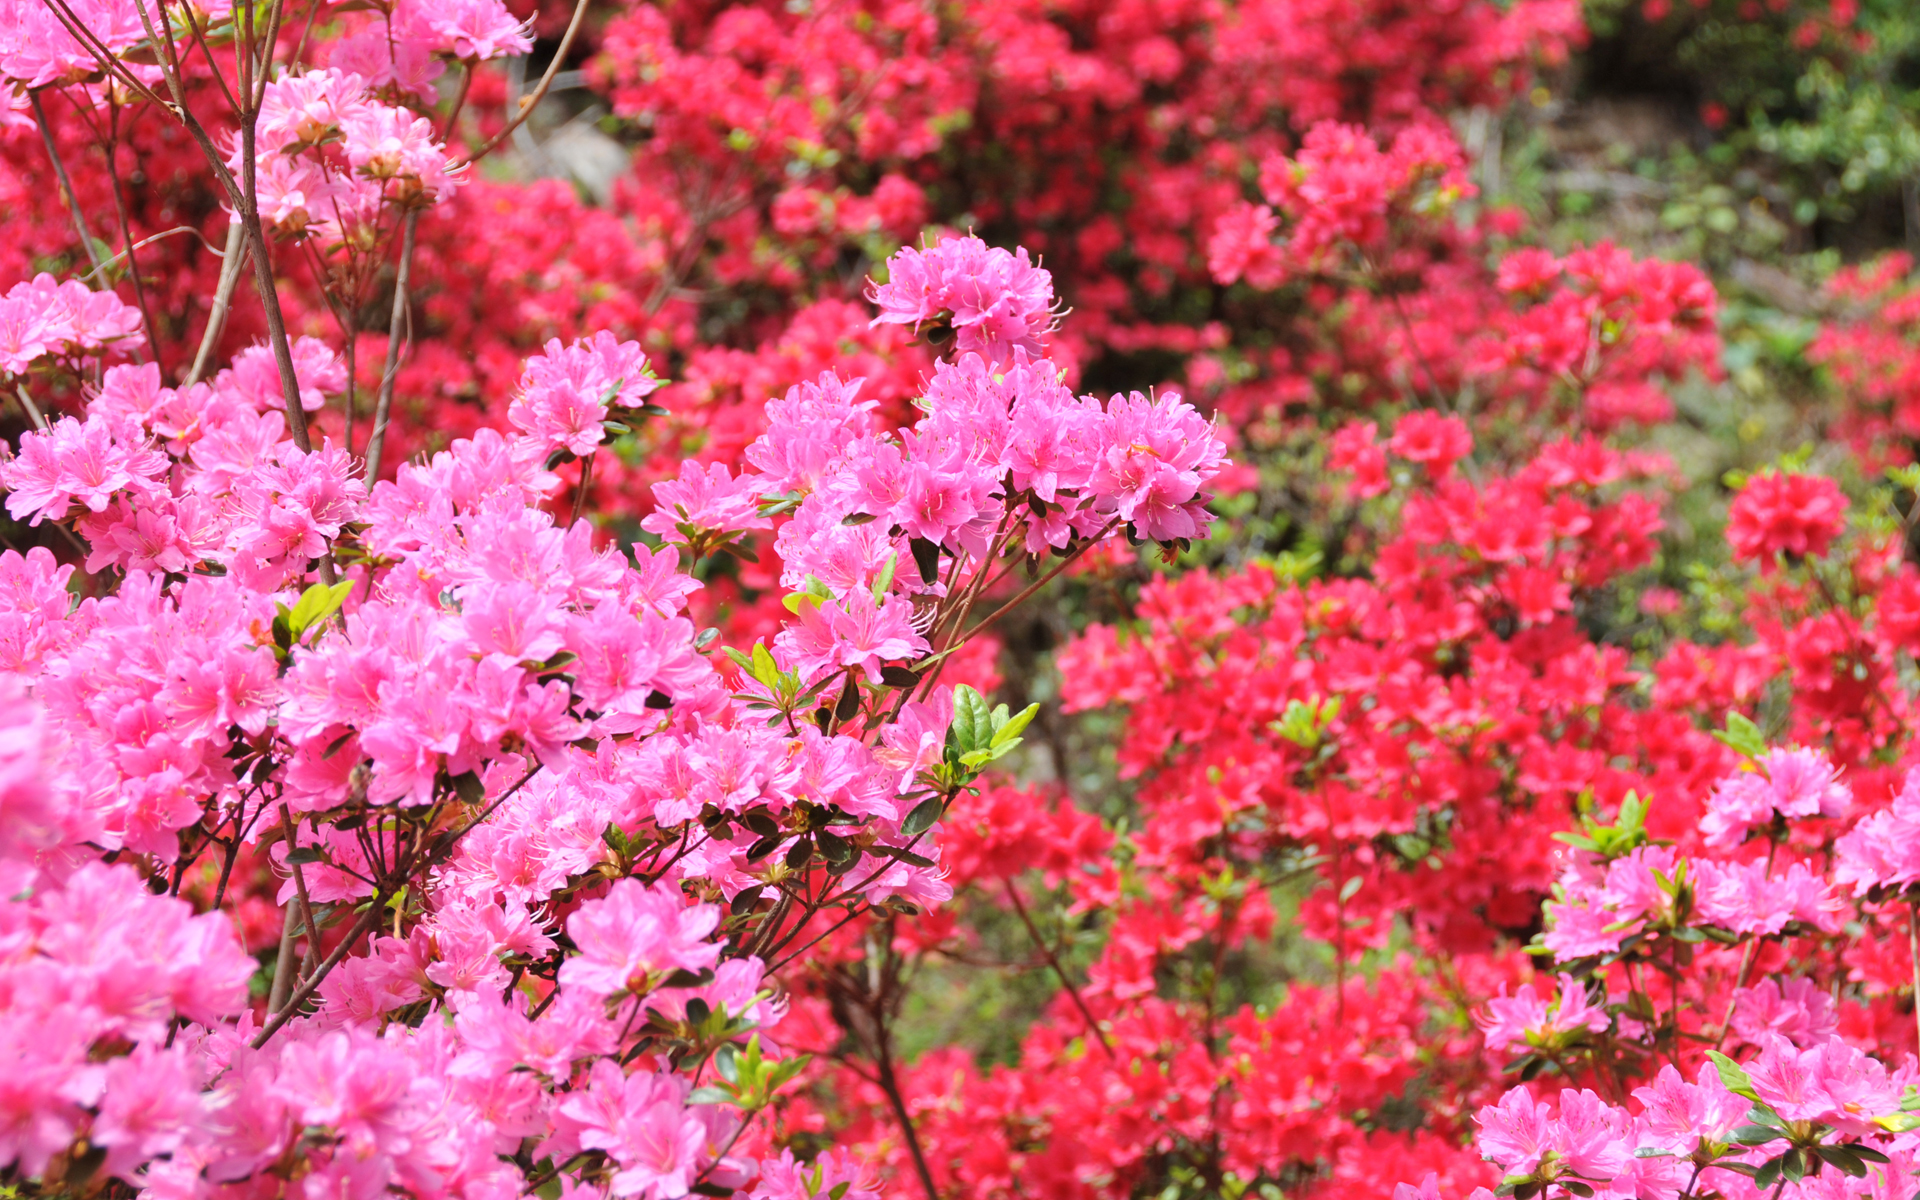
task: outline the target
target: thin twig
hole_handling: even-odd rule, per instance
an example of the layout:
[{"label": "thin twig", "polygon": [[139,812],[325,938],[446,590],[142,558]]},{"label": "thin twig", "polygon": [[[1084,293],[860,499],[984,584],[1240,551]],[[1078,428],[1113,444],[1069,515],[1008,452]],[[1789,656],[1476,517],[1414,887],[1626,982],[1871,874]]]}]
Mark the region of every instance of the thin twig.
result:
[{"label": "thin twig", "polygon": [[519,112],[493,137],[451,169],[455,171],[461,170],[489,154],[516,131],[543,98],[560,71],[578,33],[588,6],[588,0],[576,0],[575,8],[567,28],[549,66],[532,93],[521,99]]},{"label": "thin twig", "polygon": [[283,916],[283,928],[275,963],[275,969],[267,1007],[268,1014],[272,1016],[284,1010],[296,972],[292,962],[292,950],[298,919],[296,907],[289,904]]},{"label": "thin twig", "polygon": [[37,429],[43,432],[48,430],[48,422],[37,406],[30,397],[23,384],[16,387],[16,394],[28,416]]},{"label": "thin twig", "polygon": [[439,137],[443,144],[450,141],[455,134],[458,120],[467,101],[473,80],[474,72],[472,65],[462,63],[463,75],[461,84],[449,113],[446,124]]},{"label": "thin twig", "polygon": [[392,893],[376,893],[366,910],[336,948],[286,1001],[284,1006],[273,1013],[250,1045],[255,1049],[262,1047],[291,1017],[346,955],[359,938],[377,923]]},{"label": "thin twig", "polygon": [[1110,1059],[1115,1058],[1115,1052],[1108,1038],[1051,948],[1040,935],[1012,879],[1008,877],[1003,881],[1010,901],[1034,943],[1065,988],[1086,1024],[1089,1032],[1093,1034]]},{"label": "thin twig", "polygon": [[1920,900],[1909,899],[1909,945],[1914,977],[1916,1036],[1920,1039]]},{"label": "thin twig", "polygon": [[582,516],[591,482],[592,472],[595,456],[590,454],[583,460],[580,478],[576,487],[569,525],[579,522]]},{"label": "thin twig", "polygon": [[220,254],[200,235],[198,230],[190,226],[178,226],[143,239],[125,251],[117,253],[92,271],[78,277],[82,283],[94,278],[100,271],[129,256],[130,251],[136,251],[150,245],[182,233],[192,234],[199,238],[211,253]]},{"label": "thin twig", "polygon": [[419,209],[410,209],[406,215],[389,330],[389,338],[383,375],[377,401],[373,427],[367,447],[365,477],[369,485],[377,481],[401,349],[403,328],[407,317],[410,268],[415,246]]},{"label": "thin twig", "polygon": [[312,908],[301,865],[293,856],[297,847],[296,830],[288,805],[283,802],[280,809],[288,852],[288,860],[296,890],[296,899],[302,922],[305,927],[308,945],[304,959],[303,970],[310,974],[318,958],[319,932],[313,917]]},{"label": "thin twig", "polygon": [[191,387],[203,378],[214,350],[224,331],[233,296],[243,268],[245,232],[243,224],[233,220],[229,225],[221,274],[201,342],[190,370],[181,385],[183,389]]},{"label": "thin twig", "polygon": [[117,168],[117,151],[120,140],[118,130],[119,114],[117,106],[112,109],[109,126],[112,131],[104,149],[119,228],[125,249],[121,253],[127,260],[127,277],[131,282],[151,355],[154,362],[162,367],[156,332],[143,281],[140,276],[123,184]]},{"label": "thin twig", "polygon": [[999,618],[1019,605],[1064,571],[1088,549],[1100,543],[1121,521],[1116,516],[1103,530],[1046,574],[1033,582],[1010,600],[966,630],[957,644],[962,644],[996,622]]},{"label": "thin twig", "polygon": [[893,1066],[888,1025],[880,1013],[874,1012],[873,1017],[876,1028],[875,1045],[875,1063],[879,1086],[889,1100],[902,1131],[905,1142],[928,1200],[940,1200],[940,1196],[913,1122],[903,1098]]},{"label": "thin twig", "polygon": [[86,227],[81,207],[54,140],[52,130],[45,113],[39,90],[29,91],[30,103],[52,165],[83,247],[96,272],[103,266],[98,250]]}]

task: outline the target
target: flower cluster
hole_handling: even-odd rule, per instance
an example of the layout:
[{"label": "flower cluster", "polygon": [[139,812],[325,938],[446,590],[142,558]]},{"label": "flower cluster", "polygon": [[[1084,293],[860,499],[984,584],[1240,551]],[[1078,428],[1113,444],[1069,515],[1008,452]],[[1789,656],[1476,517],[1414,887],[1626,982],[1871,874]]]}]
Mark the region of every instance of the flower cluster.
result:
[{"label": "flower cluster", "polygon": [[[760,1173],[744,1125],[806,1062],[780,1047],[784,1011],[767,959],[835,904],[916,912],[949,899],[936,838],[941,815],[987,763],[1015,749],[1028,719],[933,678],[968,636],[967,611],[1013,563],[1057,551],[1072,560],[1126,524],[1148,538],[1202,535],[1206,483],[1225,461],[1215,430],[1176,398],[1075,399],[1045,360],[942,362],[925,390],[923,420],[896,436],[874,426],[853,385],[828,375],[780,400],[739,481],[721,467],[660,488],[705,553],[770,526],[792,582],[795,620],[718,671],[684,609],[699,585],[673,549],[616,551],[541,507],[559,488],[548,459],[597,452],[609,404],[638,407],[656,384],[638,347],[602,335],[528,362],[511,439],[488,429],[367,488],[338,447],[296,448],[274,377],[244,359],[203,385],[164,388],[154,365],[107,369],[85,412],[26,435],[1,476],[15,517],[66,524],[92,544],[87,570],[119,569],[118,585],[74,608],[46,551],[0,553],[0,629],[10,693],[29,715],[5,732],[7,872],[18,893],[0,917],[16,931],[4,973],[11,1061],[0,1154],[27,1177],[71,1178],[76,1145],[100,1147],[107,1175],[182,1196],[226,1196],[290,1152],[330,1191],[456,1197],[519,1189],[540,1172],[615,1196],[668,1200],[699,1186],[749,1190]],[[202,862],[217,863],[216,908],[240,859],[265,863],[288,915],[264,1016],[248,1005],[249,961],[226,917],[172,898]],[[758,1195],[785,1195],[822,1177],[790,1157],[770,1158]],[[340,385],[324,347],[297,355],[302,390]],[[827,1159],[839,1194],[861,1186],[855,1166]],[[710,1060],[728,1088],[696,1088],[692,1072]],[[84,845],[145,865],[90,863]]]}]

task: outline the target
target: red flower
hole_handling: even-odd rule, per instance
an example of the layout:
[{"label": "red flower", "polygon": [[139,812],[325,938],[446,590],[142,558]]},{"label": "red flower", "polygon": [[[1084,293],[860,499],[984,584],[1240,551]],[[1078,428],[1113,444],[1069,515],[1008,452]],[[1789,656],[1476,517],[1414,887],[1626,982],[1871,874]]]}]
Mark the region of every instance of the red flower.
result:
[{"label": "red flower", "polygon": [[1832,480],[1819,476],[1770,472],[1750,478],[1730,507],[1727,537],[1737,561],[1759,560],[1764,574],[1772,571],[1779,552],[1804,557],[1821,557],[1844,528],[1848,502]]},{"label": "red flower", "polygon": [[1395,455],[1426,465],[1433,478],[1439,480],[1449,475],[1454,464],[1471,452],[1473,444],[1472,436],[1464,422],[1456,417],[1448,417],[1429,412],[1421,411],[1408,414],[1398,424],[1388,447]]}]

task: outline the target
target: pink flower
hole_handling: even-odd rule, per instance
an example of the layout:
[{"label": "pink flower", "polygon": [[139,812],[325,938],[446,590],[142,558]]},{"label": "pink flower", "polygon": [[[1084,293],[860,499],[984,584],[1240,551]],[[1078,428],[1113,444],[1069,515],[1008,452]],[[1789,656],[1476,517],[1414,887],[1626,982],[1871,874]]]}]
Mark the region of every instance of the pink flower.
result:
[{"label": "pink flower", "polygon": [[103,1095],[88,1140],[108,1150],[103,1170],[134,1183],[133,1170],[151,1158],[175,1152],[204,1123],[203,1098],[196,1065],[182,1045],[163,1050],[150,1046],[137,1046],[130,1055],[109,1060],[103,1071]]},{"label": "pink flower", "polygon": [[1099,456],[1088,483],[1096,512],[1112,514],[1133,525],[1142,538],[1160,541],[1204,537],[1213,519],[1204,506],[1211,497],[1201,491],[1226,463],[1224,445],[1210,423],[1175,393],[1165,392],[1151,400],[1136,393],[1109,401]]},{"label": "pink flower", "polygon": [[1802,1049],[1824,1042],[1836,1032],[1836,1018],[1831,998],[1812,979],[1797,977],[1784,980],[1766,979],[1735,994],[1732,1028],[1739,1038],[1758,1046],[1768,1036],[1783,1037]]},{"label": "pink flower", "polygon": [[1045,352],[1042,339],[1054,326],[1051,274],[1031,263],[1024,248],[1010,253],[969,236],[943,239],[929,250],[902,249],[888,261],[889,283],[872,286],[868,296],[882,310],[873,323],[922,324],[946,317],[956,330],[956,354],[977,353],[990,362],[1007,362],[1017,350],[1036,357]]},{"label": "pink flower", "polygon": [[732,533],[771,528],[772,521],[758,513],[758,480],[751,476],[733,477],[724,463],[713,463],[704,467],[694,460],[683,461],[678,479],[653,484],[655,510],[642,521],[642,528],[674,544],[686,544],[691,538],[687,530]]},{"label": "pink flower", "polygon": [[911,604],[903,597],[891,593],[878,605],[870,592],[855,589],[842,598],[800,605],[798,622],[780,631],[774,645],[801,675],[808,681],[845,668],[860,671],[869,684],[881,682],[881,665],[890,660],[916,659],[930,652],[930,644],[913,628]]},{"label": "pink flower", "polygon": [[637,1196],[645,1200],[672,1200],[685,1194],[708,1158],[708,1126],[686,1106],[687,1082],[681,1077],[642,1070],[625,1076],[614,1061],[604,1058],[594,1065],[587,1088],[559,1104],[559,1113],[571,1126],[581,1148],[604,1150],[622,1169],[612,1178],[611,1194],[618,1197]]},{"label": "pink flower", "polygon": [[689,904],[677,888],[663,882],[648,888],[632,878],[617,881],[604,898],[588,901],[567,920],[567,931],[581,953],[562,964],[559,981],[563,987],[579,987],[601,996],[626,991],[643,994],[657,981],[652,978],[681,970],[701,971],[716,964],[722,947],[705,940],[718,925],[721,911],[711,904]]},{"label": "pink flower", "polygon": [[1232,284],[1243,278],[1255,289],[1270,290],[1279,286],[1286,277],[1286,259],[1272,239],[1279,223],[1270,207],[1243,204],[1225,212],[1217,221],[1207,244],[1207,263],[1210,274],[1218,284]]},{"label": "pink flower", "polygon": [[1920,882],[1920,768],[1910,772],[1890,807],[1863,820],[1835,843],[1837,861],[1832,878],[1836,886],[1852,885],[1854,897],[1862,897],[1877,887],[1901,889]]},{"label": "pink flower", "polygon": [[8,488],[7,511],[14,519],[61,520],[76,503],[95,514],[106,509],[117,492],[150,482],[168,467],[167,457],[146,445],[136,426],[116,426],[90,419],[85,423],[64,417],[45,432],[31,431],[22,436],[18,456],[0,463],[0,487]]},{"label": "pink flower", "polygon": [[1691,862],[1698,913],[1704,921],[1737,933],[1770,935],[1781,931],[1790,921],[1799,921],[1828,932],[1838,932],[1843,905],[1831,895],[1825,880],[1812,874],[1804,863],[1793,863],[1779,879],[1767,879],[1764,861],[1733,865],[1702,859]]},{"label": "pink flower", "polygon": [[638,342],[620,341],[603,330],[591,338],[579,339],[566,347],[557,339],[549,340],[542,353],[528,359],[520,383],[520,394],[509,407],[508,419],[532,441],[540,458],[562,449],[582,458],[594,452],[606,436],[604,426],[610,402],[632,409],[660,386]]},{"label": "pink flower", "polygon": [[1672,1065],[1663,1066],[1651,1084],[1635,1090],[1632,1096],[1644,1106],[1640,1127],[1652,1142],[1682,1155],[1690,1154],[1703,1141],[1725,1141],[1730,1130],[1744,1123],[1750,1102],[1726,1089],[1716,1067],[1709,1063],[1700,1068],[1696,1083],[1689,1084]]},{"label": "pink flower", "polygon": [[[276,359],[268,346],[261,344],[249,347],[235,356],[231,367],[216,379],[216,388],[232,388],[262,413],[284,412],[285,400]],[[313,413],[324,407],[327,394],[344,392],[347,382],[344,362],[323,342],[316,338],[301,337],[293,340],[290,348],[303,411]]]},{"label": "pink flower", "polygon": [[843,1200],[881,1200],[881,1193],[862,1167],[846,1150],[836,1147],[819,1156],[810,1165],[796,1161],[791,1150],[783,1150],[780,1158],[761,1160],[760,1177],[750,1193],[752,1200],[815,1200],[819,1197],[837,1195]]},{"label": "pink flower", "polygon": [[1604,1032],[1612,1022],[1604,1008],[1589,1003],[1583,986],[1571,974],[1559,975],[1560,988],[1552,1003],[1540,1001],[1531,984],[1523,985],[1511,1000],[1502,995],[1488,1001],[1487,1014],[1475,1016],[1483,1030],[1488,1050],[1499,1051],[1519,1044],[1545,1049],[1557,1049],[1571,1043],[1569,1036],[1583,1032]]},{"label": "pink flower", "polygon": [[1544,1156],[1553,1148],[1551,1106],[1534,1100],[1525,1087],[1516,1087],[1505,1093],[1497,1104],[1481,1108],[1473,1118],[1480,1131],[1477,1140],[1482,1155],[1497,1166],[1504,1175],[1531,1175],[1539,1166]]}]

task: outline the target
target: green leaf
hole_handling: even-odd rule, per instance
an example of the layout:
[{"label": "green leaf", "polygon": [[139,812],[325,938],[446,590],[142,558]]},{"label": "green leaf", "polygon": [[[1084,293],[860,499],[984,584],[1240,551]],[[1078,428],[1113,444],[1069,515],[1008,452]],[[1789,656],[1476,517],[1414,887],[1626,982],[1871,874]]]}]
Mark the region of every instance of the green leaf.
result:
[{"label": "green leaf", "polygon": [[956,748],[963,754],[988,748],[992,735],[991,714],[981,694],[970,686],[961,683],[954,690],[953,698],[954,714],[950,734],[955,740]]},{"label": "green leaf", "polygon": [[288,627],[293,639],[297,642],[308,629],[325,620],[341,607],[354,585],[351,580],[337,583],[330,587],[324,584],[314,584],[304,591],[288,616]]},{"label": "green leaf", "polygon": [[687,1103],[694,1105],[717,1104],[731,1104],[734,1100],[734,1095],[720,1088],[709,1086],[694,1089],[688,1096]]},{"label": "green leaf", "polygon": [[1756,1146],[1779,1140],[1785,1136],[1782,1131],[1762,1125],[1749,1124],[1741,1126],[1732,1131],[1731,1140],[1736,1143],[1747,1146]]},{"label": "green leaf", "polygon": [[483,781],[472,770],[453,777],[451,781],[454,791],[461,801],[470,804],[477,804],[485,799],[485,789]]},{"label": "green leaf", "polygon": [[1820,1145],[1813,1148],[1813,1152],[1822,1160],[1850,1176],[1863,1179],[1867,1173],[1867,1168],[1862,1158],[1855,1153],[1851,1147],[1839,1145]]},{"label": "green leaf", "polygon": [[771,689],[778,682],[779,670],[775,661],[764,644],[756,642],[752,648],[749,669],[753,678]]},{"label": "green leaf", "polygon": [[1759,728],[1749,719],[1737,712],[1728,715],[1726,729],[1713,732],[1715,738],[1749,759],[1759,758],[1766,750],[1766,742]]},{"label": "green leaf", "polygon": [[872,593],[876,606],[883,603],[893,584],[899,556],[895,553],[890,555],[883,569],[873,582]]},{"label": "green leaf", "polygon": [[730,1043],[719,1048],[714,1057],[715,1068],[718,1074],[729,1083],[737,1084],[739,1080],[738,1059],[738,1049]]},{"label": "green leaf", "polygon": [[853,847],[847,840],[825,829],[815,831],[814,836],[823,855],[832,863],[844,862],[852,855]]},{"label": "green leaf", "polygon": [[939,560],[941,551],[939,544],[922,537],[912,537],[910,541],[910,549],[919,573],[924,583],[931,585],[937,581]]},{"label": "green leaf", "polygon": [[996,747],[1019,740],[1020,735],[1035,717],[1039,708],[1038,703],[1032,703],[1019,713],[1009,718],[1000,716],[996,712],[996,725],[989,744]]},{"label": "green leaf", "polygon": [[908,837],[916,837],[928,831],[940,818],[943,812],[944,805],[942,797],[935,796],[922,801],[909,812],[902,825],[902,830]]},{"label": "green leaf", "polygon": [[1714,1063],[1724,1086],[1733,1093],[1758,1103],[1759,1099],[1748,1073],[1730,1058],[1719,1051],[1709,1050],[1707,1055]]}]

